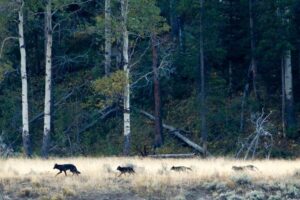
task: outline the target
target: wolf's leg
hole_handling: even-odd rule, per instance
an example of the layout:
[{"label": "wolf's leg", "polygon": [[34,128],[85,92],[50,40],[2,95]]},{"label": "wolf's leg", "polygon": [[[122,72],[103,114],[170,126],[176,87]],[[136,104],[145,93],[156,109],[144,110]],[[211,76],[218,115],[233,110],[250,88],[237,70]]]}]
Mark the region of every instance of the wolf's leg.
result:
[{"label": "wolf's leg", "polygon": [[64,170],[65,176],[67,176],[66,170],[65,172]]},{"label": "wolf's leg", "polygon": [[56,176],[61,173],[63,172],[61,171],[57,173]]}]

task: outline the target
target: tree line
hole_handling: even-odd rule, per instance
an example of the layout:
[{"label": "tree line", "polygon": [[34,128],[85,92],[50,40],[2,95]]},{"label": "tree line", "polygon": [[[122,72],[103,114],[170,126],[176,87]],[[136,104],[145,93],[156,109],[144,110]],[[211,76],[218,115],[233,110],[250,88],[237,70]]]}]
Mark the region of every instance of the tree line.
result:
[{"label": "tree line", "polygon": [[[46,158],[50,155],[76,155],[80,154],[99,155],[113,155],[118,154],[129,155],[141,153],[199,152],[205,156],[209,154],[229,154],[239,156],[244,148],[246,155],[261,156],[272,147],[274,156],[296,156],[297,146],[293,149],[286,149],[284,145],[296,143],[298,136],[298,97],[299,82],[297,78],[300,74],[299,15],[300,4],[295,0],[237,0],[160,0],[46,0],[42,1],[30,0],[0,0],[0,30],[1,47],[0,56],[0,113],[1,141],[17,152],[23,152],[28,157],[38,154]],[[268,139],[272,135],[272,142]]]}]

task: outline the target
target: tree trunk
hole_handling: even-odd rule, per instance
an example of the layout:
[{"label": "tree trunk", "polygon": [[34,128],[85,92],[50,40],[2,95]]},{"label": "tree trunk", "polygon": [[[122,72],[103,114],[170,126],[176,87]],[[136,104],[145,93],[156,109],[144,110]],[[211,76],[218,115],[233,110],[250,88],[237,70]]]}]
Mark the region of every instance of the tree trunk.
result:
[{"label": "tree trunk", "polygon": [[45,64],[46,69],[45,86],[45,95],[44,116],[44,128],[43,137],[42,152],[42,156],[45,158],[49,157],[48,156],[48,152],[50,136],[51,128],[51,94],[52,74],[51,76],[52,66],[52,21],[51,0],[48,0],[46,7],[45,20],[46,48],[46,53],[45,57],[46,61]]},{"label": "tree trunk", "polygon": [[281,61],[281,75],[282,91],[282,107],[281,111],[282,125],[282,132],[284,139],[286,136],[286,123],[285,118],[286,120],[285,113],[285,109],[286,105],[285,98],[286,100],[285,95],[285,79],[284,81],[285,75],[283,74],[285,74],[284,57],[285,56],[282,56]]},{"label": "tree trunk", "polygon": [[21,5],[19,10],[18,13],[19,20],[18,24],[19,40],[19,44],[21,59],[21,72],[22,92],[22,134],[23,146],[25,154],[27,157],[31,157],[31,146],[29,128],[28,107],[28,91],[27,82],[26,61],[26,53],[24,37],[24,22],[23,11],[24,3],[25,2],[21,1]]},{"label": "tree trunk", "polygon": [[178,24],[179,32],[178,30],[179,44],[180,52],[183,53],[185,53],[185,37],[184,26],[184,22],[182,18],[180,17],[178,17]]},{"label": "tree trunk", "polygon": [[203,13],[204,9],[203,8],[204,0],[200,0],[200,24],[199,29],[200,33],[199,37],[200,41],[200,45],[199,49],[200,53],[200,77],[201,81],[200,92],[200,110],[201,130],[201,137],[202,139],[204,152],[204,156],[206,156],[207,148],[207,134],[206,115],[206,110],[205,106],[206,100],[205,81],[205,73],[204,56],[203,27]]},{"label": "tree trunk", "polygon": [[155,136],[154,147],[161,147],[163,144],[162,120],[161,107],[161,101],[160,82],[159,78],[158,59],[158,43],[157,36],[154,34],[153,33],[151,38],[152,46],[152,66],[153,70],[154,88],[154,92],[155,112]]},{"label": "tree trunk", "polygon": [[169,16],[170,18],[171,32],[174,40],[175,39],[178,37],[178,24],[176,10],[175,1],[177,0],[169,0]]},{"label": "tree trunk", "polygon": [[249,0],[249,18],[250,36],[251,56],[250,67],[249,65],[247,76],[247,81],[245,86],[244,89],[241,106],[240,126],[240,132],[242,132],[244,128],[244,116],[246,100],[249,90],[250,86],[251,78],[253,87],[254,95],[257,100],[258,97],[256,83],[257,66],[255,56],[255,41],[254,32],[253,13],[253,1],[255,0]]},{"label": "tree trunk", "polygon": [[124,147],[123,151],[124,155],[129,155],[130,149],[130,85],[129,80],[130,70],[128,65],[129,61],[128,52],[128,39],[129,41],[128,35],[127,24],[128,4],[128,0],[121,0],[121,6],[122,22],[122,26],[123,46],[123,69],[125,74],[126,80],[126,84],[124,90],[124,109],[123,113],[124,121]]},{"label": "tree trunk", "polygon": [[108,76],[110,72],[111,64],[111,44],[111,0],[105,0],[105,75]]},{"label": "tree trunk", "polygon": [[228,76],[228,95],[231,99],[232,95],[232,90],[233,92],[232,83],[232,61],[229,61]]},{"label": "tree trunk", "polygon": [[254,31],[253,14],[253,1],[255,0],[249,0],[249,18],[250,34],[251,52],[251,67],[252,75],[253,89],[255,97],[256,98],[257,98],[257,94],[256,79],[257,69],[257,65],[255,57],[255,42]]},{"label": "tree trunk", "polygon": [[293,98],[293,85],[291,57],[291,50],[287,50],[284,54],[284,61],[283,59],[284,65],[284,87],[285,93],[284,91],[285,97],[285,108],[286,116],[285,114],[286,120],[286,124],[287,128],[293,128],[295,125],[295,118]]},{"label": "tree trunk", "polygon": [[123,68],[122,63],[122,41],[119,39],[117,39],[116,42],[116,52],[115,56],[116,68],[121,70]]}]

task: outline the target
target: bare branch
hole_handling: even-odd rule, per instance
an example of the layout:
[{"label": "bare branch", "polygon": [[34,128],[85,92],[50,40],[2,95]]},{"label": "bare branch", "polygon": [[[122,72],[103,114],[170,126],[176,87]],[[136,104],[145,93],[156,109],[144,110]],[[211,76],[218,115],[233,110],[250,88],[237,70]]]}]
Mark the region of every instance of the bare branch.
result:
[{"label": "bare branch", "polygon": [[142,58],[145,56],[151,45],[149,41],[149,43],[147,47],[143,52],[141,55],[134,63],[130,64],[129,65],[130,70],[132,68],[136,65],[141,62]]},{"label": "bare branch", "polygon": [[3,50],[5,45],[8,40],[18,40],[18,37],[9,36],[11,37],[6,37],[2,42],[0,52],[0,60],[2,57]]},{"label": "bare branch", "polygon": [[256,121],[254,115],[251,115],[251,120],[255,126],[255,131],[247,137],[245,138],[244,142],[240,142],[241,147],[238,151],[236,155],[236,157],[240,157],[243,151],[244,152],[245,152],[244,156],[244,160],[248,159],[250,152],[252,152],[252,159],[254,159],[259,149],[264,152],[266,153],[266,158],[270,158],[270,156],[273,144],[273,137],[271,133],[269,131],[265,130],[265,125],[268,120],[267,120],[270,116],[272,112],[270,110],[269,114],[265,115],[264,110],[263,108],[261,114],[255,114],[256,116]]},{"label": "bare branch", "polygon": [[[158,69],[161,76],[164,72],[165,75],[173,72],[172,65],[172,58],[171,60],[172,52],[170,51],[164,53],[163,58],[162,56]],[[129,87],[133,88],[140,82],[143,80],[147,81],[146,82],[142,87],[144,87],[150,84],[152,80],[152,74],[154,73],[153,70],[150,71],[142,75],[137,75],[140,77],[134,81],[135,82],[131,83],[131,86]]]}]

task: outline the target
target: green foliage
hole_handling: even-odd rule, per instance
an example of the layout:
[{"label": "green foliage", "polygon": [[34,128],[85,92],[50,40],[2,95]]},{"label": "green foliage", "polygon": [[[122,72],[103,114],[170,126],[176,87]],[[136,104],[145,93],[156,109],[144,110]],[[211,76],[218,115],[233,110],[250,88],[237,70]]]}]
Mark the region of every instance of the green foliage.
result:
[{"label": "green foliage", "polygon": [[97,103],[96,105],[101,108],[102,108],[106,105],[110,105],[111,104],[120,98],[121,98],[126,84],[126,77],[124,71],[120,70],[113,73],[107,77],[100,78],[94,81],[92,85],[93,85],[93,88],[97,94],[98,94],[103,98],[99,98]]},{"label": "green foliage", "polygon": [[0,85],[1,83],[4,79],[5,75],[6,74],[11,71],[12,71],[12,67],[10,62],[9,61],[7,62],[2,62],[0,65],[1,65],[0,68]]},{"label": "green foliage", "polygon": [[129,3],[128,24],[128,29],[129,31],[139,35],[142,37],[146,37],[153,33],[159,34],[165,32],[169,31],[169,27],[167,23],[166,22],[165,18],[160,15],[160,11],[159,7],[156,6],[156,1],[154,0],[130,0]]}]

